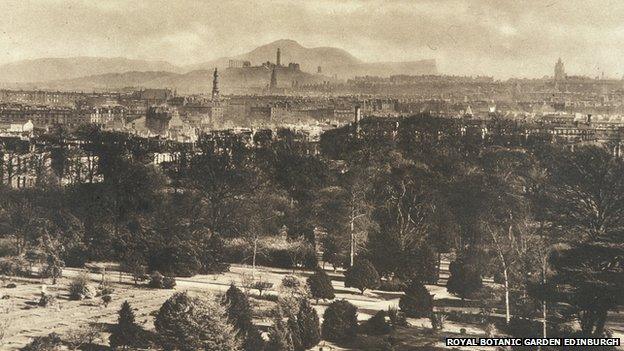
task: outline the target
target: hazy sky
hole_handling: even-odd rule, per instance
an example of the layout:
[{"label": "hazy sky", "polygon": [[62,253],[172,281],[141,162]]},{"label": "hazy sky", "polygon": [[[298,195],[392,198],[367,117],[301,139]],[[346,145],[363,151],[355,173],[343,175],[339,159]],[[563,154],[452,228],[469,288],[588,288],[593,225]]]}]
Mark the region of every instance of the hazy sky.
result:
[{"label": "hazy sky", "polygon": [[218,1],[186,0],[0,0],[0,63],[39,57],[108,56],[166,60],[176,64],[194,63],[245,52],[277,39],[293,39],[305,46],[334,46],[343,48],[364,61],[400,61],[430,58],[436,58],[440,72],[450,74],[482,74],[500,77],[517,76],[530,77],[552,74],[554,62],[560,56],[564,59],[568,73],[595,76],[604,71],[607,76],[622,77],[624,70],[624,1],[560,0],[408,0],[404,1],[378,0],[275,0],[222,0]]}]

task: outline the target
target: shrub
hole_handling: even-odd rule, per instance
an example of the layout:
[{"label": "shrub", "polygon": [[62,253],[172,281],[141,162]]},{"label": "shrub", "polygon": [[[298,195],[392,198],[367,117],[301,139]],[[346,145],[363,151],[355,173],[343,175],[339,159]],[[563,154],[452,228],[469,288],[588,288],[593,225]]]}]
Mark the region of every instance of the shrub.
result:
[{"label": "shrub", "polygon": [[94,344],[99,337],[101,331],[100,328],[92,326],[87,324],[77,329],[71,330],[63,336],[64,342],[69,348],[71,350],[79,350],[87,345]]},{"label": "shrub", "polygon": [[297,314],[297,322],[300,333],[301,343],[304,349],[309,349],[316,345],[320,342],[320,324],[318,315],[315,309],[312,307],[307,299],[301,299],[298,313]]},{"label": "shrub", "polygon": [[179,350],[184,351],[201,350],[212,350],[219,351],[240,350],[241,343],[233,326],[228,323],[225,309],[221,305],[210,299],[189,296],[186,292],[175,294],[162,305],[157,314],[154,324],[162,347],[167,350]]},{"label": "shrub", "polygon": [[112,329],[109,341],[111,348],[134,346],[138,344],[137,343],[140,327],[135,322],[135,317],[131,307],[127,300],[123,302],[118,314],[118,323]]},{"label": "shrub", "polygon": [[70,350],[81,350],[83,346],[94,344],[98,340],[101,330],[98,328],[88,325],[87,325],[77,329],[71,330],[63,335],[63,340]]},{"label": "shrub", "polygon": [[346,300],[339,300],[331,303],[324,312],[323,321],[321,328],[323,339],[334,342],[343,342],[352,340],[356,336],[358,327],[357,318],[357,308]]},{"label": "shrub", "polygon": [[47,307],[51,306],[56,305],[57,301],[57,300],[56,296],[50,294],[42,293],[40,298],[38,302],[38,305],[42,307]]},{"label": "shrub", "polygon": [[301,281],[295,276],[291,275],[287,275],[282,278],[281,283],[281,289],[293,292],[298,291],[301,287]]},{"label": "shrub", "polygon": [[363,328],[364,333],[371,335],[384,335],[390,333],[392,329],[391,325],[386,321],[387,312],[383,311],[379,311],[372,316],[369,320],[364,323]]},{"label": "shrub", "polygon": [[162,288],[167,289],[173,289],[176,285],[176,281],[174,277],[166,276],[165,276],[162,281]]},{"label": "shrub", "polygon": [[56,333],[52,333],[48,335],[41,337],[36,337],[27,345],[20,350],[24,351],[56,351],[61,349],[62,344],[62,340],[60,336]]},{"label": "shrub", "polygon": [[109,306],[108,305],[112,300],[112,296],[110,295],[102,295],[101,299],[105,307]]},{"label": "shrub", "polygon": [[252,288],[253,288],[259,291],[259,295],[262,296],[263,291],[267,290],[273,287],[273,283],[267,282],[260,280],[253,283]]},{"label": "shrub", "polygon": [[331,282],[330,278],[324,270],[318,268],[313,275],[309,276],[307,280],[307,285],[310,291],[311,296],[318,301],[320,299],[326,300],[327,299],[333,299],[335,296],[334,289]]},{"label": "shrub", "polygon": [[394,279],[388,280],[382,280],[378,289],[382,291],[395,292],[399,292],[403,291],[407,288],[407,284],[403,281],[399,279],[395,278]]},{"label": "shrub", "polygon": [[150,275],[150,281],[148,285],[149,287],[159,289],[173,289],[176,285],[176,281],[174,277],[163,276],[160,272],[156,271]]},{"label": "shrub", "polygon": [[23,257],[19,256],[12,256],[8,257],[4,257],[0,258],[0,275],[13,276],[28,276],[30,273],[29,264]]},{"label": "shrub", "polygon": [[416,318],[427,317],[433,312],[433,297],[422,283],[414,280],[405,291],[405,294],[399,299],[399,307],[407,316]]},{"label": "shrub", "polygon": [[363,294],[366,289],[374,289],[380,286],[380,278],[375,268],[370,261],[363,259],[358,259],[345,273],[345,286],[357,288]]},{"label": "shrub", "polygon": [[103,283],[105,284],[101,284],[98,288],[98,291],[96,296],[99,296],[110,295],[114,293],[114,288],[107,283]]},{"label": "shrub", "polygon": [[480,290],[482,286],[482,279],[478,269],[475,264],[470,264],[460,259],[459,259],[450,263],[449,268],[450,275],[447,284],[447,289],[449,293],[459,296],[463,299],[472,297],[474,293]]},{"label": "shrub", "polygon": [[17,287],[18,286],[14,283],[10,283],[6,285],[6,288],[12,289]]},{"label": "shrub", "polygon": [[442,330],[444,325],[445,319],[446,321],[447,316],[445,313],[441,312],[432,312],[429,317],[432,327],[434,331]]},{"label": "shrub", "polygon": [[89,278],[87,273],[82,273],[72,279],[69,286],[69,296],[71,300],[77,300],[90,299],[95,296],[93,289],[89,286]]},{"label": "shrub", "polygon": [[390,325],[394,328],[401,327],[407,327],[408,323],[404,313],[400,311],[395,307],[389,307],[387,313],[390,321]]}]

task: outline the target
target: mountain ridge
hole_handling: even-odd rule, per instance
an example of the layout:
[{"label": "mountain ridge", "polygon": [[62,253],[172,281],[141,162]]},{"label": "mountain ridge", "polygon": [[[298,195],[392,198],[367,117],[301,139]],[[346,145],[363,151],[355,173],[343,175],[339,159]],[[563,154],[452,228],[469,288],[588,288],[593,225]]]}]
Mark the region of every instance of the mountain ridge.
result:
[{"label": "mountain ridge", "polygon": [[[219,68],[224,74],[230,60],[247,61],[257,67],[268,61],[275,64],[277,48],[281,50],[281,64],[286,67],[291,62],[300,64],[302,74],[287,73],[286,79],[296,80],[302,83],[311,83],[331,77],[335,79],[346,79],[361,75],[373,75],[386,76],[396,74],[437,74],[436,60],[427,60],[400,62],[364,62],[343,49],[328,46],[308,48],[291,39],[281,39],[258,47],[246,53],[190,65],[180,66],[161,60],[146,60],[117,57],[80,56],[64,58],[41,58],[25,60],[0,65],[0,80],[5,86],[9,84],[18,85],[28,84],[47,87],[57,87],[65,90],[82,88],[107,86],[114,87],[146,84],[147,77],[153,83],[170,81],[176,85],[187,85],[180,80],[185,77],[191,80],[203,80],[203,78],[192,78],[199,75],[197,71]],[[259,79],[268,73],[252,71],[238,74],[243,83],[250,81],[255,85],[259,85]],[[141,75],[137,72],[161,72]],[[317,72],[317,67],[321,68],[322,75]],[[232,85],[239,84],[233,80]],[[238,75],[232,74],[233,79]]]}]

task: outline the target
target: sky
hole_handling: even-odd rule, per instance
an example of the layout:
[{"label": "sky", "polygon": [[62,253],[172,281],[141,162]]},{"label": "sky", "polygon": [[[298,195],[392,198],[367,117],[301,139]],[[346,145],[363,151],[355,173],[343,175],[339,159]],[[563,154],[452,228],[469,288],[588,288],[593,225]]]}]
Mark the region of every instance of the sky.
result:
[{"label": "sky", "polygon": [[180,66],[243,53],[278,39],[292,39],[307,47],[330,46],[342,48],[364,61],[406,61],[422,59],[436,59],[440,73],[449,74],[494,76],[498,78],[519,77],[540,77],[552,74],[555,61],[560,57],[565,61],[567,74],[595,76],[603,73],[609,77],[622,78],[624,70],[624,1],[619,0],[301,0],[28,0],[0,0],[0,64],[19,60],[46,57],[96,56],[165,60]]}]

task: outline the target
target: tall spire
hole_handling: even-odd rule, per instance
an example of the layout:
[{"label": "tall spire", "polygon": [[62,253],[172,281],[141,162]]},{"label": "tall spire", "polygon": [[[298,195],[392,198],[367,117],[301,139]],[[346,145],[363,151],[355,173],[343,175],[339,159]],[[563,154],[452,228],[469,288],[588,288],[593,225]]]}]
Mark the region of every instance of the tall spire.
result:
[{"label": "tall spire", "polygon": [[219,77],[218,72],[216,67],[214,70],[213,77],[212,96],[212,100],[218,100],[219,98],[219,80],[218,82]]}]

